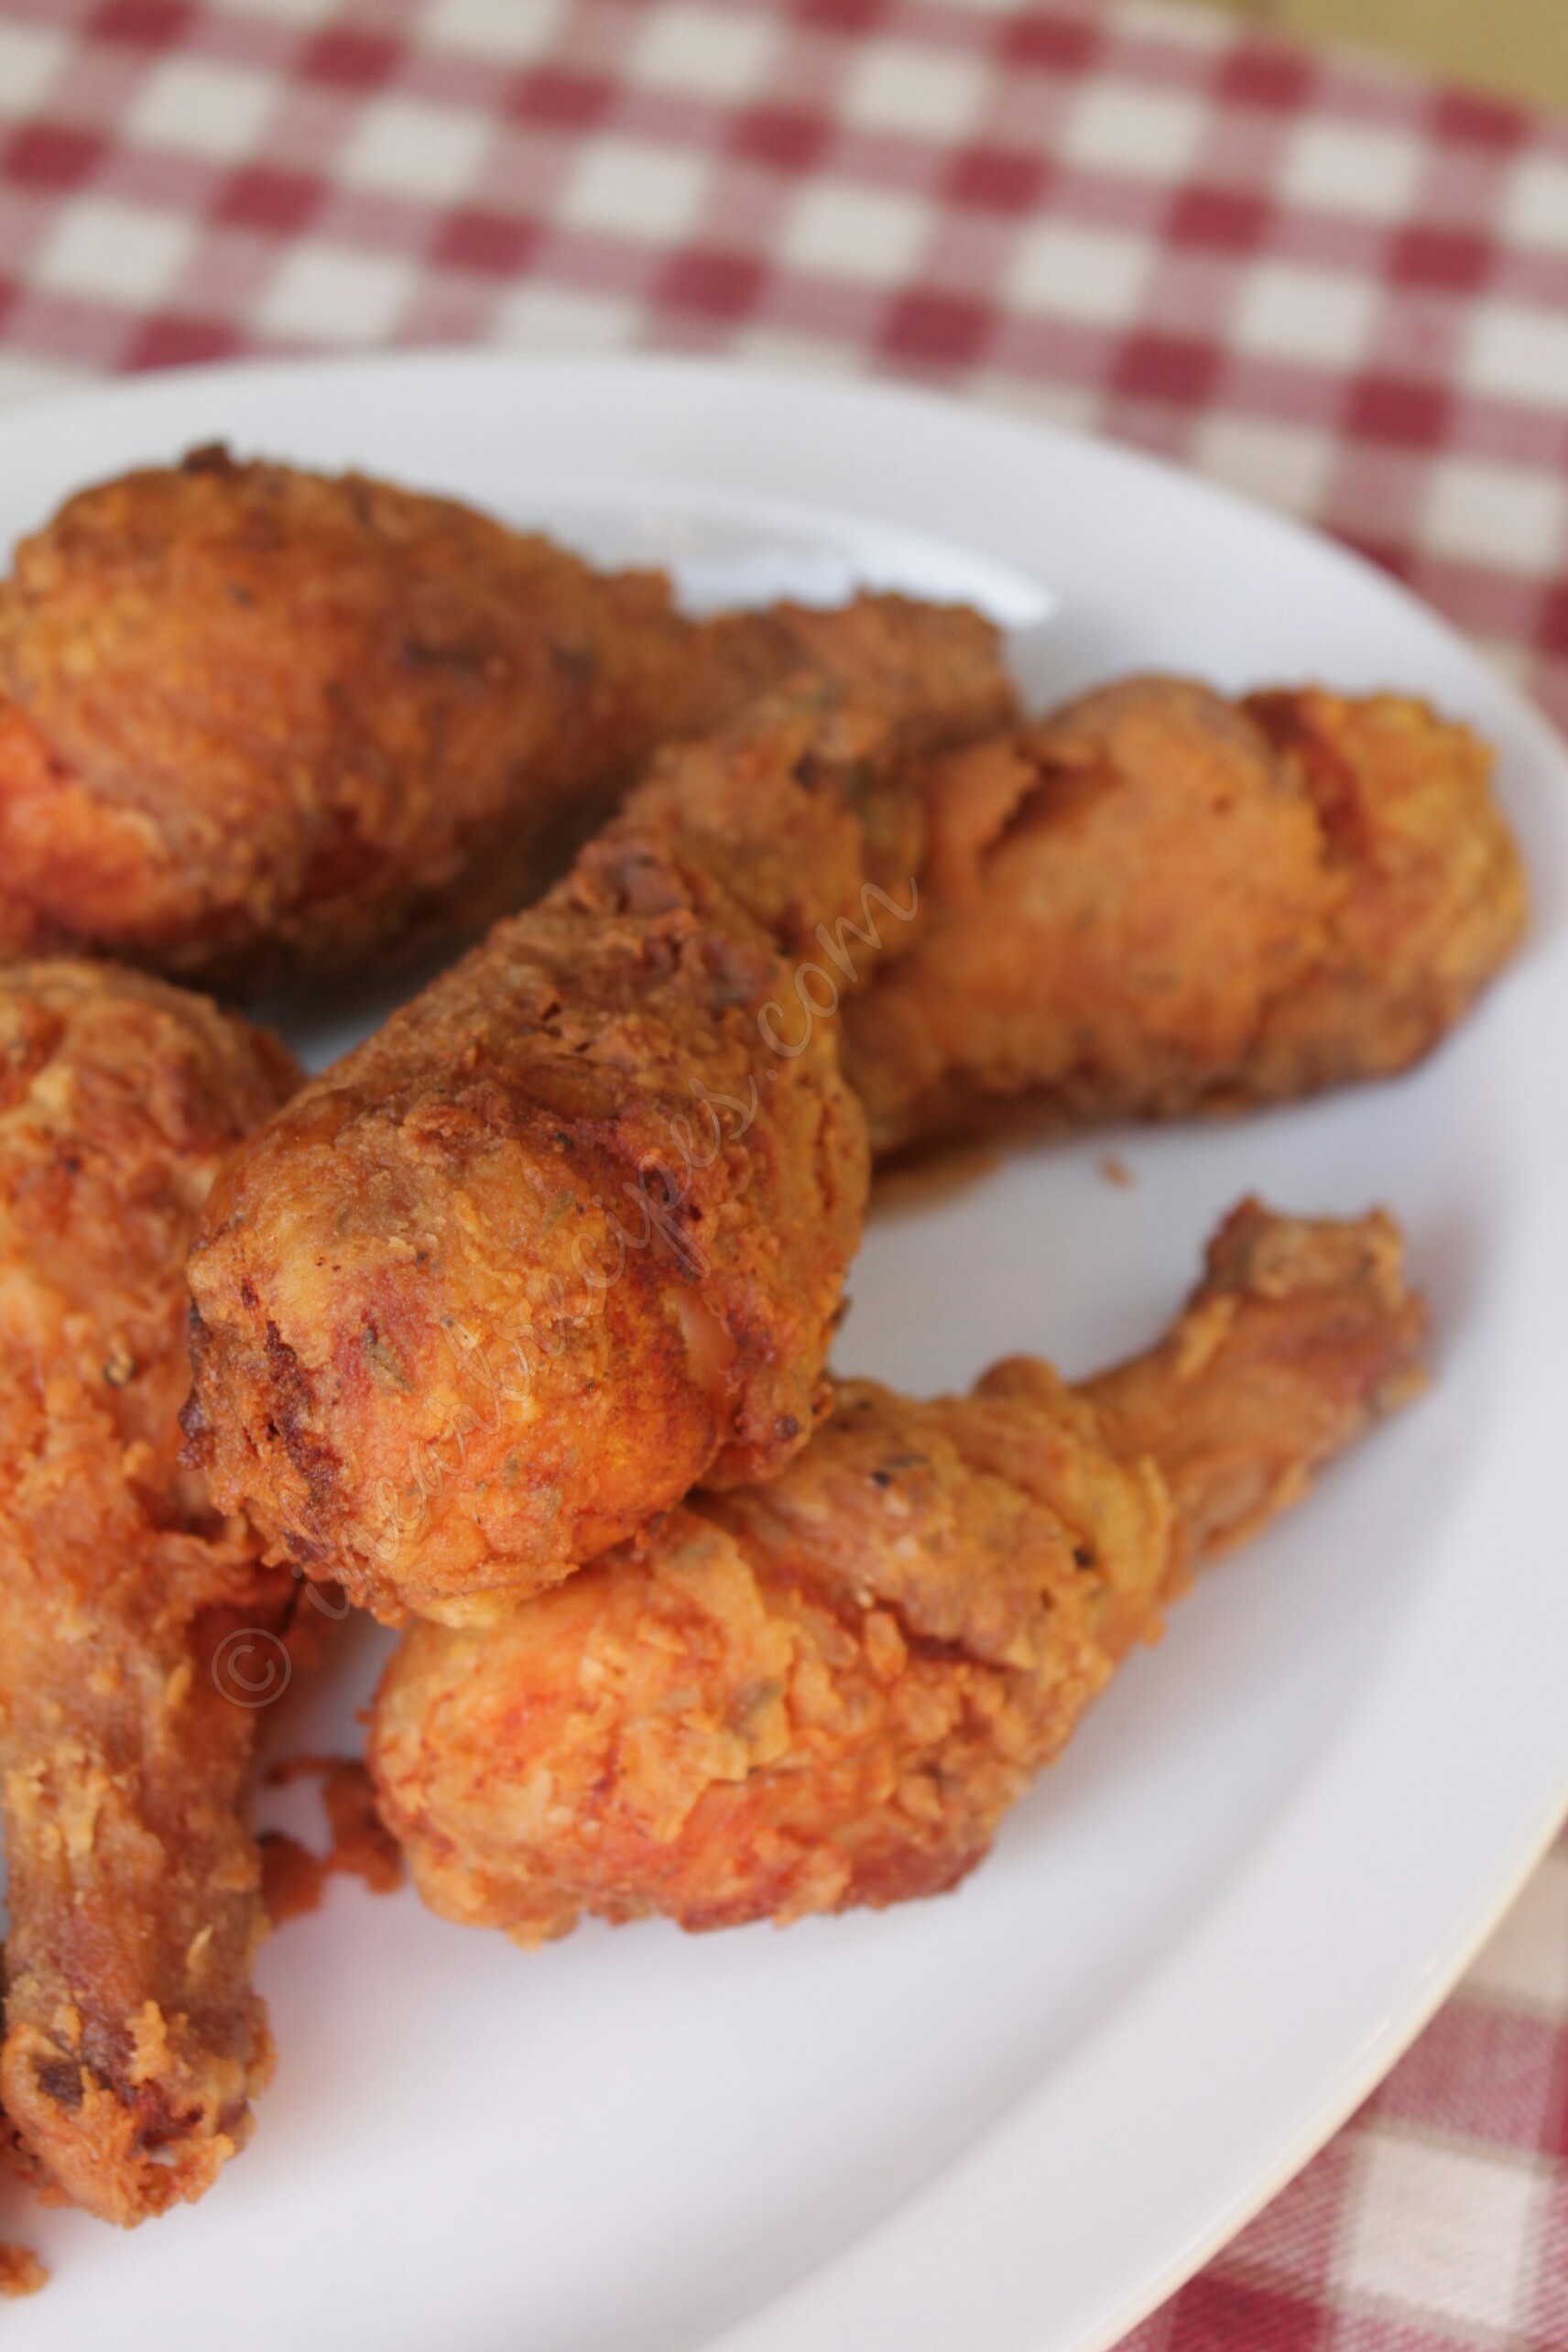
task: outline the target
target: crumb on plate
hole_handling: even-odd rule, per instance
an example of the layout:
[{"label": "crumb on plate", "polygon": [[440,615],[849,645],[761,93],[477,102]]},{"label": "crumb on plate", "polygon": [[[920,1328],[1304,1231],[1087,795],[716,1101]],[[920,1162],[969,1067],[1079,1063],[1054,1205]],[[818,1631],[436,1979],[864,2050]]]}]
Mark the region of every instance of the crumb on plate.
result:
[{"label": "crumb on plate", "polygon": [[32,2295],[47,2283],[50,2273],[30,2249],[8,2243],[0,2243],[0,2296],[15,2299]]}]

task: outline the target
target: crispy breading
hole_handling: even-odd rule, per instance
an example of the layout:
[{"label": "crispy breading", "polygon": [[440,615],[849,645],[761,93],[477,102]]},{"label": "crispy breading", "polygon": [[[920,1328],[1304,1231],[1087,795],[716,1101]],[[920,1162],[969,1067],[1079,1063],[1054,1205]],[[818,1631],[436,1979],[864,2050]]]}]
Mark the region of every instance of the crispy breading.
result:
[{"label": "crispy breading", "polygon": [[304,1754],[275,1763],[267,1773],[267,1785],[275,1786],[305,1775],[320,1778],[329,1835],[327,1850],[320,1855],[285,1831],[264,1830],[260,1841],[265,1910],[272,1929],[319,1908],[331,1875],[356,1876],[371,1893],[396,1892],[406,1877],[400,1848],[379,1817],[366,1768],[360,1759]]},{"label": "crispy breading", "polygon": [[675,613],[668,582],[655,572],[600,573],[539,535],[519,534],[460,505],[352,474],[336,478],[207,451],[82,492],[17,550],[13,578],[0,585],[0,953],[83,948],[224,986],[365,965],[458,930],[472,933],[522,899],[558,833],[591,831],[661,740],[713,728],[800,665],[944,660],[968,730],[1003,722],[1009,702],[992,629],[975,614],[951,613],[939,639],[895,596],[828,615],[789,608],[698,624]]},{"label": "crispy breading", "polygon": [[846,1007],[845,1067],[866,1105],[874,1149],[881,1153],[1001,1129],[1179,1115],[1283,1099],[1401,1070],[1441,1040],[1512,952],[1525,928],[1525,880],[1509,831],[1488,789],[1490,755],[1467,729],[1392,694],[1352,700],[1316,689],[1264,692],[1234,704],[1189,681],[1143,678],[1094,692],[1045,721],[933,761],[924,780],[931,843],[920,877],[921,910]]},{"label": "crispy breading", "polygon": [[1321,830],[1333,886],[1323,950],[1294,987],[1273,996],[1242,1064],[1232,1097],[1247,1104],[1291,1098],[1323,1087],[1388,1075],[1410,1066],[1442,1040],[1519,946],[1528,922],[1528,885],[1517,845],[1490,789],[1494,755],[1466,726],[1442,720],[1426,703],[1390,693],[1356,699],[1308,686],[1251,694],[1240,707],[1266,735],[1292,789],[1306,796]]},{"label": "crispy breading", "polygon": [[1301,1496],[1312,1473],[1410,1391],[1425,1318],[1401,1280],[1398,1231],[1385,1215],[1336,1225],[1279,1218],[1245,1203],[1211,1245],[1206,1278],[1171,1333],[1151,1354],[1074,1389],[1035,1358],[998,1365],[968,1398],[918,1405],[866,1381],[837,1384],[832,1416],[773,1483],[687,1502],[566,1583],[481,1630],[419,1625],[389,1664],[374,1710],[370,1758],[383,1811],[430,1907],[458,1922],[502,1926],[526,1944],[565,1933],[586,1911],[617,1922],[659,1911],[695,1930],[898,1900],[951,1888],[985,1855],[1003,1813],[1060,1748],[1132,1643],[1151,1637],[1194,1558],[1240,1538]]},{"label": "crispy breading", "polygon": [[408,1611],[454,1619],[540,1588],[670,1507],[697,1481],[736,1484],[771,1475],[810,1433],[846,1268],[859,1237],[869,1177],[863,1119],[837,1069],[833,930],[900,907],[896,878],[918,858],[904,756],[909,739],[943,729],[952,710],[935,669],[869,703],[808,683],[704,743],[671,749],[560,886],[392,1017],[380,1032],[318,1079],[234,1158],[208,1203],[191,1256],[197,1441],[223,1506],[247,1511],[288,1553],[392,1620]]},{"label": "crispy breading", "polygon": [[48,2281],[49,2274],[29,2248],[0,2242],[0,2296],[11,2299],[24,2298],[38,2292]]},{"label": "crispy breading", "polygon": [[299,1076],[280,1046],[158,980],[86,964],[42,963],[0,972],[0,1785],[10,1887],[0,2100],[28,2166],[42,2182],[107,2218],[128,2225],[203,2190],[249,2131],[251,2095],[269,2071],[270,2042],[249,1969],[264,1924],[245,1789],[258,1698],[283,1677],[296,1580],[264,1567],[245,1523],[216,1516],[199,1475],[181,1465],[179,1412],[188,1387],[184,1256],[192,1222],[224,1153],[284,1098]]}]

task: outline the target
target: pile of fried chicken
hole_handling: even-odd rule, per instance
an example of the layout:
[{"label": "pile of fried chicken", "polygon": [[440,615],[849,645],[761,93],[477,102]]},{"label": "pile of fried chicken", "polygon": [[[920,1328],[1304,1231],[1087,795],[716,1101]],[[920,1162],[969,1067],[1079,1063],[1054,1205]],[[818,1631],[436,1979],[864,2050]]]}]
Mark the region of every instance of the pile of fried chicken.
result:
[{"label": "pile of fried chicken", "polygon": [[[0,1756],[9,1893],[0,2098],[8,2152],[45,2192],[127,2226],[203,2192],[245,2140],[273,2053],[250,1970],[267,1922],[251,1807],[256,1710],[224,1671],[237,1642],[309,1662],[313,1588],[407,1628],[376,1702],[367,1759],[382,1816],[436,1911],[537,1944],[589,1914],[707,1929],[938,1893],[983,1858],[1005,1813],[1204,1558],[1253,1535],[1419,1382],[1424,1323],[1389,1216],[1314,1221],[1242,1203],[1221,1225],[1186,1310],[1146,1354],[1073,1387],[1034,1356],[997,1364],[968,1396],[920,1401],[825,1370],[877,1162],[951,1143],[1260,1105],[1406,1069],[1452,1029],[1521,937],[1526,889],[1479,742],[1416,701],[1274,687],[1234,702],[1182,679],[1133,678],[1037,719],[1018,712],[995,631],[975,613],[892,597],[690,620],[655,574],[609,575],[450,501],[212,451],[84,492],[18,550],[0,603]],[[307,1081],[280,1043],[216,1003],[280,982],[318,988],[463,937],[479,942],[337,1064]],[[38,2282],[15,2249],[0,2283]]]}]

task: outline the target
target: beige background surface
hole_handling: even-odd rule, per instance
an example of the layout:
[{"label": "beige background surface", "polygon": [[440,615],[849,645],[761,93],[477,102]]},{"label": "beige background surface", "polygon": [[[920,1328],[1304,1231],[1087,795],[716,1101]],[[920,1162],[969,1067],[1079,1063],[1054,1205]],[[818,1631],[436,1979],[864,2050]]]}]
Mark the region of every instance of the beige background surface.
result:
[{"label": "beige background surface", "polygon": [[1401,56],[1456,81],[1568,111],[1568,0],[1219,0],[1221,5],[1280,31],[1306,38],[1347,43]]}]

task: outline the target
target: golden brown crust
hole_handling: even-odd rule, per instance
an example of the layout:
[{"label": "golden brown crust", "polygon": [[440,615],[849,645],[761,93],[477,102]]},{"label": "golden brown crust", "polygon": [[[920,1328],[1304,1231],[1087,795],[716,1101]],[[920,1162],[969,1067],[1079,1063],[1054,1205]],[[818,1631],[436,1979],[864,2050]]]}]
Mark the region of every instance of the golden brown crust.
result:
[{"label": "golden brown crust", "polygon": [[1310,801],[1323,835],[1334,887],[1324,949],[1299,985],[1272,998],[1240,1074],[1237,1094],[1245,1102],[1282,1100],[1331,1085],[1387,1075],[1410,1066],[1443,1040],[1518,947],[1529,921],[1527,884],[1518,848],[1490,789],[1493,753],[1465,726],[1441,720],[1425,703],[1390,693],[1355,699],[1311,687],[1254,694],[1242,706],[1267,735],[1293,787]]},{"label": "golden brown crust", "polygon": [[862,1116],[837,1069],[835,925],[878,913],[866,891],[909,856],[902,752],[908,728],[931,724],[925,680],[904,712],[808,684],[705,743],[671,750],[556,889],[397,1013],[375,1038],[312,1083],[233,1161],[208,1205],[191,1258],[196,1390],[214,1495],[378,1613],[456,1617],[535,1590],[639,1527],[703,1478],[727,1485],[769,1475],[804,1441],[865,1205],[868,1174]]},{"label": "golden brown crust", "polygon": [[1193,1552],[1212,1556],[1248,1539],[1301,1494],[1311,1471],[1425,1385],[1417,1357],[1425,1332],[1425,1309],[1403,1284],[1401,1236],[1395,1221],[1382,1211],[1352,1221],[1279,1217],[1250,1199],[1233,1211],[1209,1246],[1204,1279],[1171,1333],[1155,1349],[1082,1387],[1118,1455],[1144,1454],[1158,1462]]},{"label": "golden brown crust", "polygon": [[421,1893],[442,1914],[536,1942],[567,1932],[584,1911],[617,1921],[663,1911],[691,1930],[904,1900],[949,1888],[982,1857],[1006,1809],[1056,1752],[1132,1642],[1151,1636],[1192,1556],[1260,1524],[1402,1391],[1422,1334],[1422,1312],[1399,1281],[1397,1236],[1386,1217],[1339,1225],[1271,1217],[1249,1203],[1226,1222],[1189,1311],[1153,1353],[1075,1391],[1036,1358],[999,1365],[967,1399],[917,1405],[866,1382],[837,1384],[833,1412],[807,1449],[771,1484],[689,1501],[632,1541],[482,1631],[419,1626],[390,1662],[373,1715],[370,1758],[385,1815],[403,1842]]},{"label": "golden brown crust", "polygon": [[267,1668],[281,1677],[294,1582],[264,1567],[245,1523],[215,1516],[198,1475],[181,1465],[178,1414],[188,1383],[183,1260],[191,1224],[224,1152],[284,1097],[298,1073],[273,1041],[158,981],[84,964],[32,964],[0,974],[0,1753],[11,1915],[0,2100],[37,2175],[103,2216],[128,2224],[203,2190],[249,2130],[249,2098],[271,2064],[265,2019],[248,1977],[262,1923],[256,1846],[244,1816],[244,1786],[256,1716],[230,1693],[254,1697]]},{"label": "golden brown crust", "polygon": [[[272,1900],[272,1881],[282,1881],[285,1904],[293,1911],[313,1909],[327,1874],[356,1876],[372,1893],[395,1892],[404,1877],[400,1850],[378,1816],[368,1774],[363,1759],[304,1754],[286,1759],[268,1769],[267,1785],[281,1785],[303,1776],[319,1779],[329,1835],[328,1852],[319,1860],[286,1835],[278,1834],[276,1843],[284,1857],[275,1868],[267,1839],[263,1840],[264,1868],[268,1879],[267,1913],[276,1925],[280,1913]],[[310,1874],[304,1866],[312,1864],[315,1882],[308,1900],[300,1900]]]},{"label": "golden brown crust", "polygon": [[292,1919],[316,1911],[322,1900],[328,1872],[327,1861],[286,1831],[263,1830],[258,1840],[262,1876],[262,1901],[270,1930],[275,1932]]},{"label": "golden brown crust", "polygon": [[0,2295],[8,2299],[23,2298],[37,2292],[48,2282],[49,2273],[29,2248],[0,2242]]},{"label": "golden brown crust", "polygon": [[874,1149],[882,1153],[993,1129],[1170,1116],[1280,1099],[1402,1069],[1445,1035],[1514,949],[1525,925],[1525,886],[1516,849],[1488,789],[1489,755],[1466,729],[1392,695],[1351,700],[1315,690],[1259,694],[1236,705],[1188,681],[1144,678],[1097,691],[1038,724],[932,762],[925,785],[931,848],[920,876],[921,912],[847,1010],[845,1064],[866,1105]]},{"label": "golden brown crust", "polygon": [[1004,721],[1009,701],[990,627],[975,615],[951,615],[939,643],[899,598],[868,599],[841,616],[779,610],[697,625],[674,613],[667,581],[652,573],[600,574],[540,536],[516,533],[461,505],[351,474],[337,479],[209,451],[82,492],[17,551],[13,577],[0,585],[0,955],[82,947],[209,983],[247,986],[296,973],[352,970],[456,929],[473,931],[522,899],[539,855],[564,823],[586,833],[661,740],[715,727],[803,662],[900,665],[934,651],[966,713],[954,735]]}]

